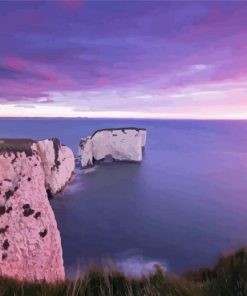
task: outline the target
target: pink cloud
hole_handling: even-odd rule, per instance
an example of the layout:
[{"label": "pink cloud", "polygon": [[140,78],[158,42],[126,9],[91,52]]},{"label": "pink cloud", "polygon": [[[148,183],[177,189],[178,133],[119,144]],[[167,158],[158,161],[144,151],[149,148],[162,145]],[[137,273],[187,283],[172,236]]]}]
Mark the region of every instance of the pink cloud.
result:
[{"label": "pink cloud", "polygon": [[8,67],[14,70],[16,70],[20,71],[25,69],[26,67],[26,63],[23,59],[16,57],[8,57],[4,59],[4,64]]},{"label": "pink cloud", "polygon": [[109,79],[105,77],[100,77],[97,81],[97,85],[100,86],[104,86],[108,84],[109,84]]},{"label": "pink cloud", "polygon": [[[56,88],[66,89],[70,87],[73,89],[77,84],[74,80],[68,78],[63,74],[57,73],[58,71],[52,69],[47,65],[41,65],[40,63],[32,62],[28,61],[16,56],[8,56],[3,59],[3,64],[8,68],[14,70],[19,71],[19,75],[20,75],[18,79],[22,82],[23,87],[28,85],[27,89],[28,90],[30,86],[29,84],[34,82],[33,81],[37,79],[39,80],[39,86],[41,86],[47,91],[51,89]],[[0,88],[3,81],[4,83],[5,78],[2,78],[2,83],[0,83]],[[18,82],[12,81],[13,84]]]},{"label": "pink cloud", "polygon": [[30,83],[28,84],[22,81],[1,80],[0,83],[0,102],[14,102],[27,101],[34,102],[41,97],[47,96],[47,94],[44,90],[43,85]]},{"label": "pink cloud", "polygon": [[42,74],[43,77],[50,81],[54,81],[52,82],[60,80],[59,74],[58,76],[56,73],[49,69],[45,69],[47,70],[43,70],[37,71],[41,74]]},{"label": "pink cloud", "polygon": [[17,57],[8,57],[4,59],[4,65],[10,69],[18,71],[18,77],[11,78],[7,76],[0,79],[0,102],[27,102],[32,101],[38,103],[40,98],[47,97],[49,93],[53,91],[57,91],[74,90],[79,89],[80,85],[77,84],[76,81],[66,77],[66,75],[61,75],[52,69],[47,66],[40,67],[40,63],[27,62],[27,61]]}]

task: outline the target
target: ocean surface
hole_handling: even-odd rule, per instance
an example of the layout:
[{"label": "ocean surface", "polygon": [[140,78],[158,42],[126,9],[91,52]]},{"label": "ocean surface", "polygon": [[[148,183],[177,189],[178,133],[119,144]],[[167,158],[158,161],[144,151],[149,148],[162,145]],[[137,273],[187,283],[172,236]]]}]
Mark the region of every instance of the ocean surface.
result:
[{"label": "ocean surface", "polygon": [[229,251],[247,243],[247,121],[132,120],[86,119],[0,119],[0,137],[30,137],[36,139],[59,137],[61,142],[71,147],[77,156],[80,138],[91,135],[96,129],[132,126],[147,128],[147,143],[142,163],[110,163],[98,164],[93,169],[82,170],[77,166],[76,177],[63,193],[51,201],[61,234],[66,272],[68,277],[73,277],[78,269],[83,270],[86,266],[96,264],[104,266],[114,264],[129,274],[138,275],[151,269],[157,261],[170,272],[180,273],[195,267],[212,264],[220,253]]}]

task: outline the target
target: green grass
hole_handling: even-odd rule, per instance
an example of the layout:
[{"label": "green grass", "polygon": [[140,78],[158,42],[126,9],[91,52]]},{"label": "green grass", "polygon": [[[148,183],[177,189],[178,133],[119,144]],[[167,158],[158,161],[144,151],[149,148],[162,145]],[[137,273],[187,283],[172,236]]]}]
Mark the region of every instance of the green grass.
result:
[{"label": "green grass", "polygon": [[71,281],[67,280],[53,285],[42,282],[31,283],[25,282],[21,283],[12,279],[0,278],[0,296],[10,295],[17,296],[52,296],[50,295],[59,296],[63,295],[70,296],[80,296],[84,295],[91,296],[146,296],[144,295],[156,296],[243,296],[247,295],[247,249],[241,249],[231,254],[220,258],[214,267],[210,268],[203,268],[188,272],[182,276],[166,275],[158,266],[154,273],[148,277],[137,279],[124,276],[120,271],[114,270],[106,272],[96,268],[90,271],[76,281]]}]

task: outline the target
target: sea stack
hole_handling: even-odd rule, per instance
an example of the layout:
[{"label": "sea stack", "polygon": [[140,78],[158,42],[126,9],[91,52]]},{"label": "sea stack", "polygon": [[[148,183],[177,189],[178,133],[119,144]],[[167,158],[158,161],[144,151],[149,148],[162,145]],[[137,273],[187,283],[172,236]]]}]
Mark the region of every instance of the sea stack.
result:
[{"label": "sea stack", "polygon": [[69,181],[73,173],[75,166],[75,161],[74,156],[72,150],[68,147],[59,143],[61,142],[56,138],[52,139],[49,139],[37,142],[38,148],[39,153],[41,158],[42,164],[45,174],[45,181],[46,189],[51,191],[52,194],[55,194],[61,191],[66,185]]},{"label": "sea stack", "polygon": [[60,234],[58,230],[54,214],[49,202],[47,194],[48,189],[54,194],[64,187],[72,175],[74,168],[74,157],[72,151],[67,147],[61,145],[57,139],[40,141],[36,141],[25,139],[0,139],[0,275],[14,278],[20,280],[34,281],[35,280],[45,280],[48,282],[56,282],[65,278]]},{"label": "sea stack", "polygon": [[125,128],[121,128],[103,129],[95,131],[93,135],[89,137],[81,139],[79,147],[79,152],[81,160],[81,164],[84,169],[93,165],[95,161],[105,160],[104,159],[109,156],[114,160],[123,161],[129,161],[140,162],[142,159],[143,149],[146,143],[146,129],[142,128],[136,128],[129,127]]}]

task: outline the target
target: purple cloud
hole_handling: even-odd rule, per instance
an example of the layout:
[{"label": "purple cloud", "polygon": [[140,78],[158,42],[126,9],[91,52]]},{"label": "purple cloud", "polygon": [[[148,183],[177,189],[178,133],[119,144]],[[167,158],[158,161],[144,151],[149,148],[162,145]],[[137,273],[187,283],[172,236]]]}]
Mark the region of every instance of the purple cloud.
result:
[{"label": "purple cloud", "polygon": [[[14,103],[54,104],[62,104],[92,109],[103,110],[103,105],[114,106],[114,110],[138,110],[138,104],[142,104],[142,108],[146,109],[155,104],[159,107],[175,106],[174,110],[184,105],[185,99],[176,100],[174,94],[186,88],[206,88],[217,83],[245,80],[247,63],[245,56],[247,48],[246,18],[247,6],[245,2],[173,2],[116,2],[67,0],[59,2],[0,2],[0,104]],[[218,100],[223,105],[230,101],[227,96]],[[95,91],[100,93],[100,97],[87,94]],[[242,103],[243,92],[238,100]],[[92,105],[84,107],[90,100]],[[144,100],[138,98],[147,96]],[[132,103],[135,97],[137,103]],[[171,95],[170,99],[165,97]]]}]

